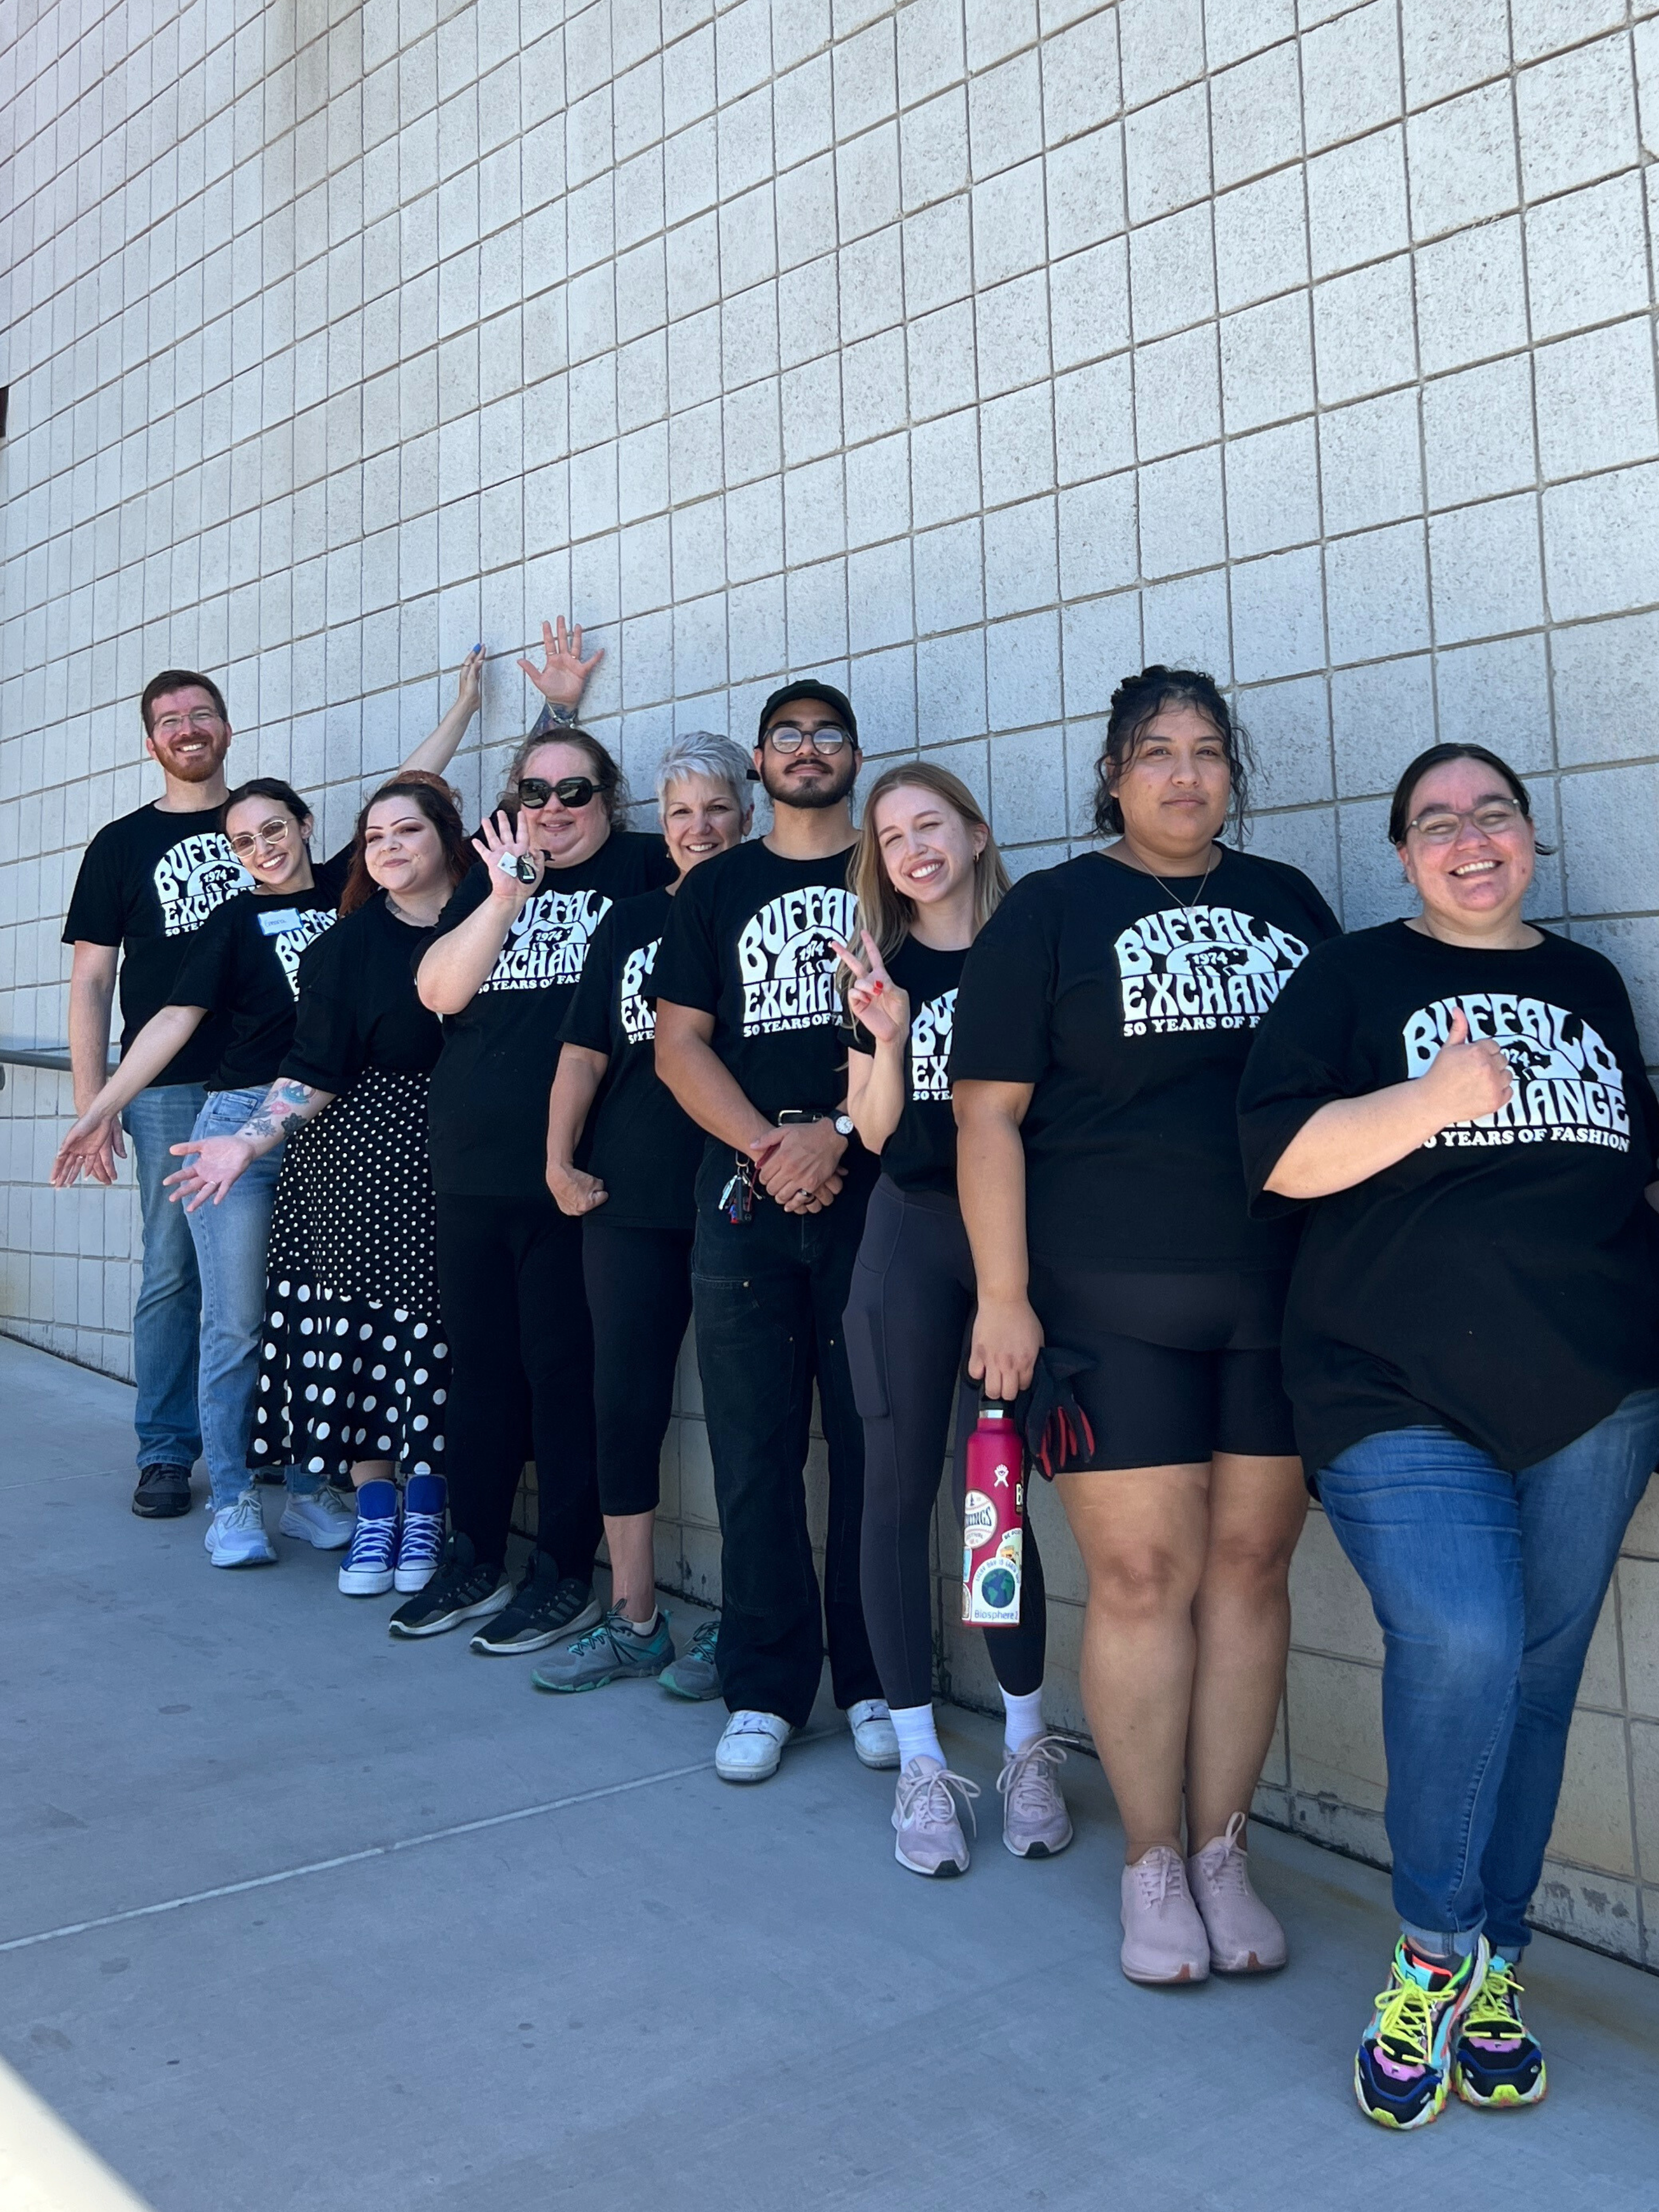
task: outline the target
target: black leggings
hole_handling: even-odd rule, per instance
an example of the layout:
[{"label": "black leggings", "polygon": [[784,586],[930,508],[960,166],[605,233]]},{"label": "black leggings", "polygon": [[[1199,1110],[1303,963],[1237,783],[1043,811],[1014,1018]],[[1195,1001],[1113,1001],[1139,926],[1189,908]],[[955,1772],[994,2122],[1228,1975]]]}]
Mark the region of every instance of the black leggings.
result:
[{"label": "black leggings", "polygon": [[583,1289],[580,1222],[563,1216],[546,1192],[526,1197],[436,1196],[436,1244],[440,1295],[450,1343],[452,1370],[446,1447],[452,1524],[471,1540],[478,1559],[498,1564],[504,1557],[514,1495],[526,1455],[536,1462],[538,1499],[538,1546],[564,1576],[590,1581],[600,1531],[596,1478],[592,1330]]},{"label": "black leggings", "polygon": [[691,1232],[628,1226],[609,1222],[602,1210],[584,1218],[582,1250],[583,1272],[594,1338],[594,1392],[598,1442],[599,1497],[603,1513],[623,1517],[654,1510],[659,1502],[659,1456],[672,1411],[675,1368],[691,1314]]},{"label": "black leggings", "polygon": [[[975,1294],[971,1257],[958,1206],[950,1196],[902,1192],[884,1176],[872,1192],[846,1311],[847,1350],[866,1443],[860,1560],[862,1599],[870,1641],[889,1705],[907,1708],[927,1704],[933,1693],[928,1533],[947,1447]],[[985,1631],[987,1649],[1000,1685],[1012,1695],[1028,1695],[1042,1686],[1046,1644],[1046,1595],[1041,1558],[1029,1519],[1024,1535],[1020,1622]],[[961,1447],[972,1419],[973,1398],[963,1393],[955,1482],[957,1509],[962,1505]]]}]

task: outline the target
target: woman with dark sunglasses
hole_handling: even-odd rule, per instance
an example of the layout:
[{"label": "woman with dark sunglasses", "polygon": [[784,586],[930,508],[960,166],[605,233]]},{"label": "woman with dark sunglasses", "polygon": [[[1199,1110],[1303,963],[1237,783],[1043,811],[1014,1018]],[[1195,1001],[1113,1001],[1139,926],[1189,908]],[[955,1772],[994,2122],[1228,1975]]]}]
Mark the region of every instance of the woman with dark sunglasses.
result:
[{"label": "woman with dark sunglasses", "polygon": [[[592,1331],[583,1284],[580,1221],[561,1213],[544,1182],[547,1104],[560,1052],[559,1034],[598,925],[616,902],[670,883],[676,872],[662,838],[623,829],[629,797],[616,762],[598,738],[569,726],[550,736],[532,733],[514,757],[498,813],[473,842],[481,860],[451,899],[416,971],[420,999],[444,1019],[445,1044],[429,1088],[429,1147],[436,1200],[438,1279],[453,1356],[447,1437],[452,1534],[437,1575],[391,1620],[394,1635],[424,1638],[476,1620],[472,1650],[483,1654],[531,1653],[597,1621],[591,1577],[601,1527],[597,1485]],[[538,1550],[516,1593],[504,1569],[512,1504],[526,1455],[538,1466]]]}]

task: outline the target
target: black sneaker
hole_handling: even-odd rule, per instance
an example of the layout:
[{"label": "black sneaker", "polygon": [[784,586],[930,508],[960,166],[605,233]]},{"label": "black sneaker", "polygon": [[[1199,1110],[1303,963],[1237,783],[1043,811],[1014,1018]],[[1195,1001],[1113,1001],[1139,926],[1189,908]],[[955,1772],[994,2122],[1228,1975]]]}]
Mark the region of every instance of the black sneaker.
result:
[{"label": "black sneaker", "polygon": [[477,1561],[471,1538],[458,1533],[450,1535],[438,1569],[428,1584],[394,1612],[388,1623],[391,1634],[404,1638],[421,1638],[445,1632],[467,1620],[498,1613],[511,1603],[514,1592],[502,1566]]},{"label": "black sneaker", "polygon": [[538,1552],[506,1609],[473,1636],[471,1649],[487,1656],[531,1653],[578,1634],[599,1620],[603,1613],[588,1583],[560,1576],[556,1561]]},{"label": "black sneaker", "polygon": [[131,1503],[131,1511],[141,1517],[152,1518],[179,1517],[191,1510],[191,1468],[179,1465],[158,1464],[142,1468]]}]

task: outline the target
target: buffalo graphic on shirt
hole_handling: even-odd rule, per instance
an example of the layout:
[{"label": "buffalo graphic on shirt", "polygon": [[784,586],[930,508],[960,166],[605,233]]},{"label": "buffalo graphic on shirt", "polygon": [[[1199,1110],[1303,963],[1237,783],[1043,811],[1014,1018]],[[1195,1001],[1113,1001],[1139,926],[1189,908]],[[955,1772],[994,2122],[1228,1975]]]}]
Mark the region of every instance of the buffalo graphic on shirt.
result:
[{"label": "buffalo graphic on shirt", "polygon": [[654,1038],[654,1002],[642,995],[644,988],[654,968],[654,963],[661,940],[659,937],[628,952],[622,971],[620,999],[621,1022],[625,1038],[631,1044],[651,1042]]},{"label": "buffalo graphic on shirt", "polygon": [[953,988],[924,1004],[914,1015],[910,1027],[909,1050],[912,1101],[918,1103],[949,1103],[952,1095],[950,1071],[950,1060],[957,990]]},{"label": "buffalo graphic on shirt", "polygon": [[612,902],[606,894],[593,889],[570,890],[544,890],[529,900],[514,921],[505,943],[480,991],[537,990],[556,985],[573,985],[580,980],[592,937]]},{"label": "buffalo graphic on shirt", "polygon": [[1582,1017],[1544,1000],[1498,993],[1468,993],[1437,1001],[1411,1014],[1402,1030],[1407,1077],[1419,1078],[1432,1066],[1448,1036],[1454,1012],[1464,1012],[1472,1041],[1496,1041],[1511,1070],[1515,1086],[1509,1104],[1493,1114],[1453,1125],[1426,1141],[1425,1150],[1553,1141],[1594,1145],[1624,1152],[1629,1151],[1629,1111],[1622,1067],[1613,1050]]},{"label": "buffalo graphic on shirt", "polygon": [[163,935],[170,938],[198,931],[226,898],[252,887],[254,879],[242,866],[221,830],[214,829],[185,835],[167,849],[155,863],[151,879],[161,915]]},{"label": "buffalo graphic on shirt", "polygon": [[743,989],[743,1036],[749,1036],[807,1030],[839,1022],[842,1009],[835,981],[837,961],[834,941],[846,941],[854,921],[855,900],[847,889],[805,885],[770,901],[744,924],[738,939],[738,966]]},{"label": "buffalo graphic on shirt", "polygon": [[1309,951],[1308,945],[1282,928],[1230,906],[1204,905],[1146,915],[1122,932],[1115,940],[1125,1036],[1255,1028]]}]

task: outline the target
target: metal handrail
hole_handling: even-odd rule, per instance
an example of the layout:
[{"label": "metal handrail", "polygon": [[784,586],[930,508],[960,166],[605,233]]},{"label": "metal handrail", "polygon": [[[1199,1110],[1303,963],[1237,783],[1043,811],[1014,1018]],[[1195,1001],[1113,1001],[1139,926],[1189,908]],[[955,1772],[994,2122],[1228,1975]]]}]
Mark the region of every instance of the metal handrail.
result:
[{"label": "metal handrail", "polygon": [[37,1045],[16,1045],[0,1039],[0,1063],[52,1070],[66,1073],[71,1072],[71,1061],[67,1046],[46,1047]]}]

